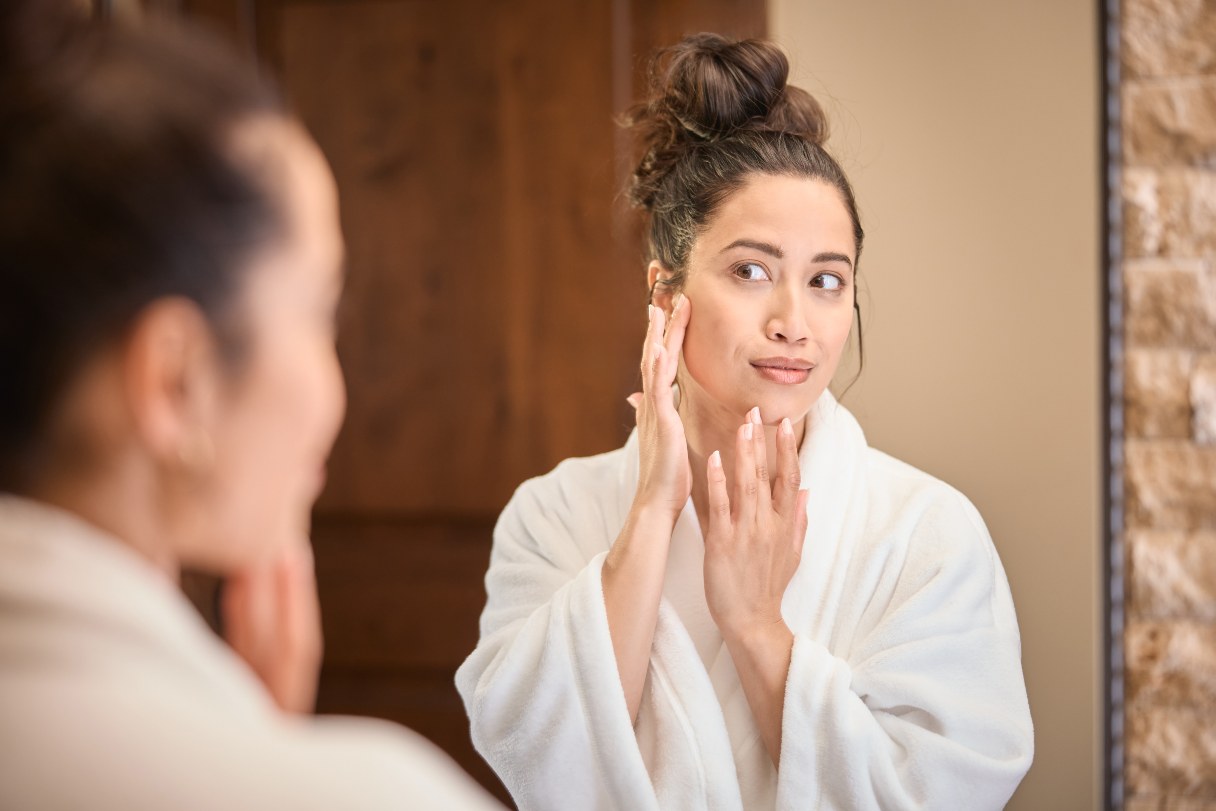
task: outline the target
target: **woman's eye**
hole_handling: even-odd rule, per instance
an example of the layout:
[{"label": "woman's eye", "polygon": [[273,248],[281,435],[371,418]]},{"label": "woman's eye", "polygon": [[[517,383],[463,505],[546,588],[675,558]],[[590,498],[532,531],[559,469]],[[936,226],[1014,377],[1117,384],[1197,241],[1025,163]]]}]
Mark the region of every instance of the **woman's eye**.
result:
[{"label": "woman's eye", "polygon": [[734,273],[738,278],[748,281],[756,281],[769,279],[769,274],[763,266],[757,263],[753,263],[749,262],[736,266]]},{"label": "woman's eye", "polygon": [[817,288],[832,291],[839,290],[844,286],[841,278],[833,274],[819,274],[812,279],[811,286]]}]

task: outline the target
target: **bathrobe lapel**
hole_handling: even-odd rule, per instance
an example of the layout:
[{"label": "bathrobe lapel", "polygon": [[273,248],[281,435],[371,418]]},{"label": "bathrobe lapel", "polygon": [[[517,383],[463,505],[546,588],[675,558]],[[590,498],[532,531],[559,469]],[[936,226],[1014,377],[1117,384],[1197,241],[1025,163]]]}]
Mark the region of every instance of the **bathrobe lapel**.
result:
[{"label": "bathrobe lapel", "polygon": [[850,413],[839,405],[830,392],[824,392],[811,413],[811,429],[800,450],[800,464],[803,488],[808,490],[808,524],[800,565],[783,598],[782,611],[788,626],[796,633],[802,633],[831,649],[836,648],[837,611],[843,602],[841,593],[857,540],[864,531],[867,503],[865,455],[867,446],[863,431]]}]

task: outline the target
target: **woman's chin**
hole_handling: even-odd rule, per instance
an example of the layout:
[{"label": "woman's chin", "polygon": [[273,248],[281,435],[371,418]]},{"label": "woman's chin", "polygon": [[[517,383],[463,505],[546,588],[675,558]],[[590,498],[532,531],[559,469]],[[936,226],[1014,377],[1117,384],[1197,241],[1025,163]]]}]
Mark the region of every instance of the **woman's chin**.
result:
[{"label": "woman's chin", "polygon": [[681,386],[681,398],[687,398],[692,409],[680,409],[686,413],[706,415],[725,412],[743,424],[752,408],[759,407],[761,420],[765,425],[776,426],[786,417],[796,424],[808,415],[827,387],[814,376],[799,385],[786,385],[748,379],[735,381],[736,385],[725,388],[717,386],[703,386],[694,376],[693,385]]},{"label": "woman's chin", "polygon": [[761,420],[766,425],[775,426],[787,417],[792,423],[798,423],[808,415],[823,392],[823,387],[812,388],[808,385],[797,391],[757,392],[754,400],[750,405],[740,404],[744,416],[753,407],[759,407]]}]

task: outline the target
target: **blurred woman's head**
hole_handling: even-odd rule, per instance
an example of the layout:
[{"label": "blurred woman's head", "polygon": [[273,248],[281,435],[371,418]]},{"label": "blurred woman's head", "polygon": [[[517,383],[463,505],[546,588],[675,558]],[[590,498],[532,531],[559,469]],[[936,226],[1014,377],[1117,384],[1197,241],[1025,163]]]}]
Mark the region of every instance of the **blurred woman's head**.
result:
[{"label": "blurred woman's head", "polygon": [[802,419],[835,375],[856,311],[856,269],[864,238],[851,186],[837,163],[823,148],[828,129],[822,109],[808,93],[787,84],[788,62],[777,46],[759,40],[731,41],[713,34],[692,36],[660,55],[649,98],[632,112],[629,122],[639,135],[643,153],[631,181],[631,200],[649,215],[649,281],[655,303],[666,307],[682,291],[692,303],[692,317],[684,343],[680,393],[697,408],[718,409],[736,419],[757,404],[766,423]]},{"label": "blurred woman's head", "polygon": [[114,517],[146,553],[220,572],[269,554],[304,531],[345,405],[333,343],[333,317],[341,286],[342,249],[333,179],[315,144],[284,111],[276,96],[220,44],[162,23],[106,28],[48,12],[5,20],[6,56],[0,60],[0,378],[0,488]]}]

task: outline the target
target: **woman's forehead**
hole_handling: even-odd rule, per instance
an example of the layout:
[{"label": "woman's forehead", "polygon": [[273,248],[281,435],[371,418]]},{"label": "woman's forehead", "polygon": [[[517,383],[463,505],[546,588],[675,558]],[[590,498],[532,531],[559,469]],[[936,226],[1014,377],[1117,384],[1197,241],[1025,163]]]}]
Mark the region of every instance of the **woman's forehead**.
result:
[{"label": "woman's forehead", "polygon": [[826,182],[813,178],[767,175],[755,175],[724,201],[694,244],[693,253],[697,259],[706,260],[731,251],[752,250],[772,254],[775,258],[828,251],[846,255],[852,260],[855,252],[852,221],[838,191]]}]

